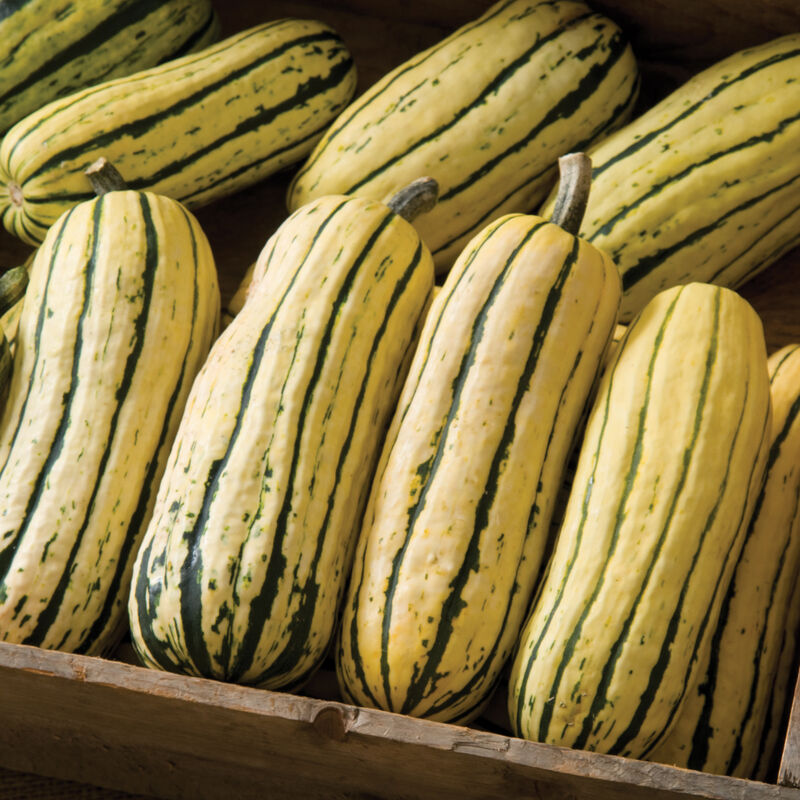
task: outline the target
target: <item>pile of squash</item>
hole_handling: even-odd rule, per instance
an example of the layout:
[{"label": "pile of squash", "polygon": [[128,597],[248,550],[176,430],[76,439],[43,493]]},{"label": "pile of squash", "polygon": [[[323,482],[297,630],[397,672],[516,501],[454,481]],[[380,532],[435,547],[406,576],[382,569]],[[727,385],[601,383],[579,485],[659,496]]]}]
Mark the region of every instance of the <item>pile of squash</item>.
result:
[{"label": "pile of squash", "polygon": [[[288,691],[300,689],[331,653],[345,700],[445,722],[474,721],[496,692],[507,692],[509,730],[528,739],[762,779],[772,774],[794,674],[800,609],[800,345],[768,355],[760,319],[735,288],[800,242],[800,34],[732,54],[636,117],[639,69],[623,30],[579,0],[502,0],[445,39],[396,68],[355,99],[355,66],[343,40],[326,23],[292,19],[271,21],[223,40],[210,3],[89,1],[43,26],[36,1],[0,12],[0,39],[14,44],[0,71],[0,218],[8,231],[38,248],[29,262],[0,279],[2,414],[0,425],[0,640],[89,654],[109,654],[128,632],[141,662],[152,668]],[[287,219],[266,242],[222,324],[215,257],[191,209],[291,168]]]}]

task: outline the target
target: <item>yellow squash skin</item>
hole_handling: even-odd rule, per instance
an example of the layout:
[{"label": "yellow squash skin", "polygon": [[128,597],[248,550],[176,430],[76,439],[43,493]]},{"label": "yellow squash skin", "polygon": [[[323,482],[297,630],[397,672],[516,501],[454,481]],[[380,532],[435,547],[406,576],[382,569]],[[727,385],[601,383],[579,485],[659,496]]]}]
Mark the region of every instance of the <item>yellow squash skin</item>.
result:
[{"label": "yellow squash skin", "polygon": [[776,674],[800,560],[800,360],[800,345],[789,345],[769,358],[773,419],[770,449],[764,480],[729,591],[725,599],[705,668],[698,676],[669,735],[649,755],[650,760],[716,773],[751,778],[760,756],[761,738]]},{"label": "yellow squash skin", "polygon": [[508,708],[513,731],[528,739],[639,758],[669,729],[704,658],[740,549],[764,468],[770,432],[770,401],[766,351],[761,323],[753,309],[733,291],[703,284],[691,284],[659,293],[630,326],[600,382],[588,422],[565,515],[547,573],[521,637],[511,673]]},{"label": "yellow squash skin", "polygon": [[419,175],[431,175],[441,186],[437,207],[414,223],[433,253],[439,274],[446,272],[472,237],[493,220],[508,212],[527,212],[542,202],[554,180],[557,157],[584,148],[627,120],[638,89],[637,63],[616,25],[576,0],[501,0],[480,17],[387,74],[338,117],[292,182],[287,198],[290,210],[326,193],[356,194],[384,200]]},{"label": "yellow squash skin", "polygon": [[101,653],[114,645],[124,624],[128,586],[135,553],[155,500],[156,489],[193,379],[210,347],[219,314],[219,291],[211,250],[196,220],[174,200],[147,193],[120,190],[75,207],[57,221],[36,254],[20,319],[9,399],[0,422],[0,505],[3,523],[0,541],[0,640],[78,652]]},{"label": "yellow squash skin", "polygon": [[211,45],[219,37],[219,20],[209,0],[66,0],[56,5],[51,0],[29,0],[25,2],[3,2],[0,6],[0,42],[4,43],[0,57],[0,135],[24,117],[51,101],[97,83],[124,76]]},{"label": "yellow squash skin", "polygon": [[310,203],[288,218],[266,245],[256,265],[254,282],[242,309],[217,340],[193,388],[159,493],[155,511],[136,562],[130,598],[131,639],[144,663],[152,667],[273,688],[297,686],[317,667],[328,650],[375,461],[402,383],[433,285],[433,261],[411,225],[379,202],[333,195]]},{"label": "yellow squash skin", "polygon": [[[800,34],[793,34],[754,48],[741,51],[700,73],[637,119],[587,151],[593,162],[592,191],[579,234],[611,255],[622,272],[624,291],[621,320],[627,323],[659,290],[696,280],[735,288],[800,242],[800,114]],[[546,217],[554,204],[554,193],[540,211]]]},{"label": "yellow squash skin", "polygon": [[359,541],[337,649],[337,671],[344,696],[355,703],[440,720],[466,721],[480,711],[516,641],[539,571],[554,503],[576,427],[615,324],[621,289],[617,271],[607,256],[542,218],[514,213],[495,221],[476,236],[458,259],[431,308],[379,463]]},{"label": "yellow squash skin", "polygon": [[151,190],[180,200],[188,207],[196,207],[243,188],[306,156],[329,124],[350,99],[355,88],[355,71],[351,57],[336,32],[320,22],[290,19],[267,23],[232,36],[204,50],[117,80],[106,82],[53,102],[17,123],[0,143],[0,216],[8,231],[31,244],[39,243],[52,222],[67,208],[91,196],[83,171],[101,155],[113,163],[131,188]]}]

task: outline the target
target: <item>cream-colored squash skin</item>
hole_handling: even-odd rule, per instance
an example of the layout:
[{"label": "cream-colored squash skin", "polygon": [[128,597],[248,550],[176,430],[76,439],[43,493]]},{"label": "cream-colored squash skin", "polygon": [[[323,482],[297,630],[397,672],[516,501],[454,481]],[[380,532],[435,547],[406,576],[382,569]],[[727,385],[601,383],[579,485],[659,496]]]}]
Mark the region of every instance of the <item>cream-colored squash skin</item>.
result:
[{"label": "cream-colored squash skin", "polygon": [[471,238],[490,222],[508,212],[527,212],[541,203],[555,180],[557,157],[572,151],[581,150],[627,120],[638,91],[638,71],[631,49],[614,23],[575,0],[504,0],[490,7],[485,14],[387,74],[340,114],[295,177],[288,192],[290,210],[326,193],[356,194],[384,200],[419,175],[431,175],[441,187],[436,207],[414,223],[433,253],[439,275],[447,271]]},{"label": "cream-colored squash skin", "polygon": [[[611,255],[622,271],[624,291],[621,320],[627,323],[659,290],[696,280],[735,288],[800,242],[800,159],[797,154],[800,137],[800,32],[735,54],[697,75],[645,113],[587,151],[593,163],[592,190],[579,234]],[[539,213],[548,216],[555,202],[554,191]]]},{"label": "cream-colored squash skin", "polygon": [[660,292],[630,326],[601,382],[589,417],[565,516],[547,572],[521,637],[510,678],[509,711],[513,731],[527,739],[640,758],[668,731],[704,658],[742,543],[764,468],[770,432],[770,401],[766,351],[761,323],[753,309],[733,291],[700,283]]},{"label": "cream-colored squash skin", "polygon": [[219,312],[219,291],[211,250],[197,222],[178,203],[156,194],[117,191],[75,207],[58,220],[36,254],[19,323],[13,375],[7,404],[0,423],[0,640],[78,652],[101,653],[113,646],[124,623],[128,585],[136,550],[154,503],[157,487],[192,381],[210,347]]},{"label": "cream-colored squash skin", "polygon": [[383,450],[360,536],[336,653],[338,678],[345,697],[359,704],[442,720],[465,721],[479,713],[514,645],[538,575],[556,494],[575,429],[614,327],[621,289],[618,274],[608,257],[541,218],[518,214],[505,216],[485,228],[461,254],[432,305]]},{"label": "cream-colored squash skin", "polygon": [[790,345],[773,354],[769,360],[773,417],[770,448],[764,480],[727,596],[724,601],[704,670],[699,673],[669,735],[649,754],[648,759],[718,774],[752,777],[760,755],[761,738],[775,678],[800,559],[800,354],[799,345]]},{"label": "cream-colored squash skin", "polygon": [[311,20],[284,19],[245,30],[199,52],[126,77],[102,83],[53,102],[24,118],[7,133],[0,145],[0,218],[11,234],[36,245],[56,218],[66,209],[92,195],[83,172],[102,155],[115,165],[130,188],[151,190],[178,199],[191,209],[235,192],[305,157],[330,123],[353,96],[356,76],[352,59],[338,34],[325,24]]},{"label": "cream-colored squash skin", "polygon": [[[252,285],[256,264],[254,261],[247,269],[241,281],[234,294],[222,309],[221,322],[223,329],[228,326],[244,305]],[[431,299],[435,298],[442,287],[434,285],[431,294]],[[4,320],[0,317],[0,323]],[[259,279],[264,276],[259,275]]]},{"label": "cream-colored squash skin", "polygon": [[[557,532],[561,525],[575,475],[580,448],[576,447],[571,452],[564,471],[563,479],[559,488],[551,521],[551,528],[553,532],[552,540],[556,538]],[[616,351],[628,327],[619,323],[615,328],[610,342],[605,352],[601,368],[601,373],[613,362]],[[582,440],[589,408],[588,406],[578,427],[575,439],[577,443]]]},{"label": "cream-colored squash skin", "polygon": [[433,284],[433,261],[411,225],[377,201],[336,196],[317,200],[293,214],[267,243],[254,269],[266,278],[254,281],[243,308],[219,337],[194,385],[135,569],[130,598],[130,619],[133,643],[144,663],[152,667],[273,688],[299,685],[319,664],[327,651],[374,465],[405,374]]}]

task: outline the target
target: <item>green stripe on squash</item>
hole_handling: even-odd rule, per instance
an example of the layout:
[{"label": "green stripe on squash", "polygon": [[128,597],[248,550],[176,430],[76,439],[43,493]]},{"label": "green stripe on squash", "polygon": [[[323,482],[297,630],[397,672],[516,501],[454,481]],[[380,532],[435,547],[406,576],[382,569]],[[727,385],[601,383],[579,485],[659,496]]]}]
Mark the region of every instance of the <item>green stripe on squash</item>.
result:
[{"label": "green stripe on squash", "polygon": [[337,672],[344,695],[354,702],[418,716],[463,722],[475,716],[491,692],[512,649],[537,578],[549,530],[549,521],[573,436],[614,327],[621,288],[618,275],[610,259],[557,226],[537,217],[512,213],[487,226],[462,253],[433,304],[384,447],[361,532],[337,650]]},{"label": "green stripe on squash", "polygon": [[[588,149],[593,162],[593,190],[580,234],[612,256],[622,272],[624,291],[621,320],[627,323],[659,290],[697,280],[735,289],[800,242],[800,162],[796,154],[800,128],[800,34],[795,33],[739,52],[704,70],[635,120]],[[541,208],[545,216],[552,206],[553,196]]]},{"label": "green stripe on squash", "polygon": [[67,208],[90,197],[83,172],[98,156],[106,156],[124,175],[131,189],[150,190],[181,200],[189,207],[199,206],[248,185],[305,156],[334,117],[346,105],[356,87],[353,61],[336,32],[315,21],[279,20],[244,31],[202,51],[120,79],[103,83],[52,103],[25,118],[10,131],[0,147],[0,214],[7,230],[32,243],[40,241],[49,225]]},{"label": "green stripe on squash", "polygon": [[631,50],[618,28],[602,15],[593,13],[581,2],[560,3],[549,0],[515,0],[493,4],[483,15],[386,75],[345,110],[331,126],[293,180],[286,199],[290,210],[327,193],[342,193],[384,199],[421,173],[433,176],[442,188],[437,208],[414,224],[434,254],[439,274],[445,273],[468,241],[488,223],[506,213],[526,211],[542,202],[553,181],[558,156],[587,146],[627,121],[638,92],[638,72]]},{"label": "green stripe on squash", "polygon": [[4,2],[0,8],[0,40],[5,45],[0,60],[3,82],[0,91],[0,133],[5,132],[24,117],[59,97],[71,94],[88,86],[124,76],[214,44],[219,34],[219,23],[216,13],[208,0],[86,0],[62,3],[55,10],[48,0],[27,0],[27,2]]}]

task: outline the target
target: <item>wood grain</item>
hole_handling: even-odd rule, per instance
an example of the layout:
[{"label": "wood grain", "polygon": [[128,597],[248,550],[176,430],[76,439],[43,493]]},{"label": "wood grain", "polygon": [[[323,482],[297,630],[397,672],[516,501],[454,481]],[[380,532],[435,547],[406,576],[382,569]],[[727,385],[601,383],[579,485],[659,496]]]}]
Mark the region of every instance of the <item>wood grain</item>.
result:
[{"label": "wood grain", "polygon": [[88,782],[113,789],[168,798],[302,798],[481,799],[498,797],[603,800],[800,800],[800,790],[710,775],[643,762],[550,746],[494,734],[326,701],[162,673],[112,661],[2,643],[0,647],[0,685],[4,690],[0,711],[0,766]]},{"label": "wood grain", "polygon": [[10,770],[0,769],[0,796],[6,800],[77,800],[158,800],[152,796],[135,795],[125,792],[97,787],[90,784],[66,781],[38,775]]},{"label": "wood grain", "polygon": [[800,678],[797,679],[786,737],[778,774],[778,783],[785,786],[800,787]]}]

